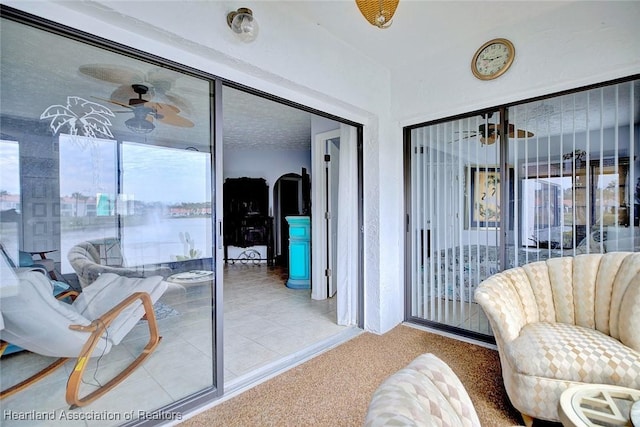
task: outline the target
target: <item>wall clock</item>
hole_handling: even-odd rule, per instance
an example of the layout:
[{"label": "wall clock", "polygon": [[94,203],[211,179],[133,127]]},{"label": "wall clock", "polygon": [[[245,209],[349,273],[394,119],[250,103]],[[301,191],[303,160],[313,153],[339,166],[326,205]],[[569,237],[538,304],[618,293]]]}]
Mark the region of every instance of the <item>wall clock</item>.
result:
[{"label": "wall clock", "polygon": [[515,55],[515,49],[513,45],[509,40],[502,38],[497,38],[484,43],[476,52],[471,62],[471,68],[475,77],[482,80],[489,80],[497,78],[506,72],[513,62]]}]

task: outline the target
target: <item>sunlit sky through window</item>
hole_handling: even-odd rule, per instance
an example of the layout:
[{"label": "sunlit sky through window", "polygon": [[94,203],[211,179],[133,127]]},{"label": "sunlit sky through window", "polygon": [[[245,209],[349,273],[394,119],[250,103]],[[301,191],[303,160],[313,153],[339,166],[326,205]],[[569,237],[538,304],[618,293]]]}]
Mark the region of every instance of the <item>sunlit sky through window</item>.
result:
[{"label": "sunlit sky through window", "polygon": [[[122,193],[133,199],[144,202],[160,202],[168,204],[211,202],[209,154],[195,151],[124,142],[122,146]],[[60,135],[60,195],[70,197],[77,193],[86,196],[96,196],[98,192],[112,194],[116,193],[117,155],[115,141],[77,136]],[[19,172],[19,147],[17,142],[9,141],[0,141],[0,191],[5,191],[9,194],[20,194]]]}]

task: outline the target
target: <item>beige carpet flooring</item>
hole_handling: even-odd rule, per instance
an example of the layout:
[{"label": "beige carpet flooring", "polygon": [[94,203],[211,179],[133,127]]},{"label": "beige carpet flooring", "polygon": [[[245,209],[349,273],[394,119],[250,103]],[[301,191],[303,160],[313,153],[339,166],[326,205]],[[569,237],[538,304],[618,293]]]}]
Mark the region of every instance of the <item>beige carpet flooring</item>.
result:
[{"label": "beige carpet flooring", "polygon": [[[371,396],[379,384],[387,377],[403,367],[420,354],[429,352],[435,354],[451,366],[466,387],[484,427],[522,425],[522,419],[509,402],[503,387],[498,355],[496,351],[430,333],[403,324],[383,335],[364,333],[351,340],[205,411],[183,422],[181,426],[355,426],[362,425]],[[555,426],[560,424],[536,422],[535,426]]]}]

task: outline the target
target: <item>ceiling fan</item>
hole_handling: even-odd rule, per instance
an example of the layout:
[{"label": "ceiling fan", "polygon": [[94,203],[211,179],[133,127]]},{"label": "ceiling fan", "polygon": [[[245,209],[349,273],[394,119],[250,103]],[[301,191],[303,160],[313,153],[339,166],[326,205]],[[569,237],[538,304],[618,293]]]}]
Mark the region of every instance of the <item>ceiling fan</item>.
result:
[{"label": "ceiling fan", "polygon": [[[83,74],[91,77],[97,79],[120,85],[110,96],[111,99],[125,103],[130,98],[132,85],[138,83],[143,84],[148,87],[147,98],[176,106],[187,114],[191,114],[192,108],[191,103],[183,97],[171,92],[177,79],[180,75],[168,69],[158,67],[152,68],[146,72],[133,68],[125,66],[116,66],[109,64],[88,64],[79,66],[79,71]],[[186,89],[179,89],[183,91]]]},{"label": "ceiling fan", "polygon": [[[133,113],[134,117],[125,121],[125,125],[131,130],[137,133],[147,133],[152,131],[156,127],[153,123],[154,119],[166,124],[179,127],[193,127],[194,123],[186,118],[179,115],[180,109],[173,105],[150,101],[143,98],[149,91],[149,87],[143,84],[132,84],[129,90],[138,95],[128,99],[128,104],[115,99],[100,99],[128,109],[124,111],[113,111],[117,113]],[[122,91],[120,88],[116,91]]]},{"label": "ceiling fan", "polygon": [[[499,124],[482,124],[478,126],[478,130],[462,131],[461,132],[468,134],[460,139],[466,139],[480,136],[480,141],[482,145],[492,145],[499,139],[500,133]],[[521,129],[516,129],[513,124],[508,124],[508,138],[530,138],[534,136],[533,132],[528,131]]]}]

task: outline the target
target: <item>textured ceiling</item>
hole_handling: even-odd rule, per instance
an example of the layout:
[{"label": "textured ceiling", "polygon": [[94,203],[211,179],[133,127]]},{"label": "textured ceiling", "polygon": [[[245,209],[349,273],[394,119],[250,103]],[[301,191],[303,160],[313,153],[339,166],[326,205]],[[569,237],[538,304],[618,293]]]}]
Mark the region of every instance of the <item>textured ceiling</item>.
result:
[{"label": "textured ceiling", "polygon": [[225,149],[232,150],[309,150],[311,139],[311,114],[285,105],[228,87],[223,87],[223,138]]}]

